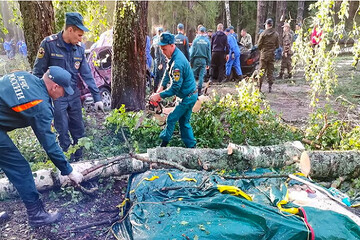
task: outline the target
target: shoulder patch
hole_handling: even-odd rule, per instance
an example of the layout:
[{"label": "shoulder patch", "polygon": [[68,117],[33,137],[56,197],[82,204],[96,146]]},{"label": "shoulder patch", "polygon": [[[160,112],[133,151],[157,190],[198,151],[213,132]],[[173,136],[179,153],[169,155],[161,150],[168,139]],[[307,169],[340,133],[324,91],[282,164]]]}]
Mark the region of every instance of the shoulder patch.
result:
[{"label": "shoulder patch", "polygon": [[51,35],[47,37],[46,36],[46,41],[49,42],[53,41],[58,39],[58,35],[56,34],[52,34],[54,35]]},{"label": "shoulder patch", "polygon": [[45,51],[43,47],[40,47],[37,54],[37,58],[41,59],[42,58],[44,57]]},{"label": "shoulder patch", "polygon": [[174,81],[176,82],[180,80],[180,69],[176,68],[178,69],[174,69],[173,72]]}]

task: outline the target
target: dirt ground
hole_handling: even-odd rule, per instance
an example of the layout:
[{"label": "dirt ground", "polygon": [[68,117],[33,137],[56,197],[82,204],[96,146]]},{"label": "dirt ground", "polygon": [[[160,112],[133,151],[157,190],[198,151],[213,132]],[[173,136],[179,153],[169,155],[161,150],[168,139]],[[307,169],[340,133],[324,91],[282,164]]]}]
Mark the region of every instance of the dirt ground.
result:
[{"label": "dirt ground", "polygon": [[[37,228],[30,228],[27,223],[25,208],[19,199],[11,200],[0,202],[0,211],[6,210],[10,213],[11,217],[10,221],[0,224],[0,240],[21,239],[45,240],[72,239],[86,240],[97,239],[115,239],[109,231],[112,222],[119,212],[116,206],[123,201],[127,183],[127,179],[112,178],[114,179],[108,179],[99,184],[99,191],[97,195],[92,197],[87,197],[81,201],[68,204],[71,199],[70,194],[64,197],[64,191],[59,189],[54,192],[45,192],[41,194],[47,209],[58,209],[63,215],[61,222],[48,226]],[[272,93],[267,93],[267,84],[263,85],[264,97],[269,103],[272,109],[281,115],[284,121],[299,126],[304,125],[310,113],[308,93],[310,88],[309,84],[304,81],[303,73],[299,72],[290,80],[276,80]],[[211,86],[210,90],[216,89],[216,91],[222,95],[228,93],[235,93],[235,82],[230,82],[224,84]],[[340,113],[344,111],[340,103],[333,101],[333,105]],[[94,224],[108,220],[107,223],[94,226],[85,226],[89,224]],[[326,102],[321,100],[320,105]]]},{"label": "dirt ground", "polygon": [[[99,185],[99,190],[95,196],[87,196],[81,201],[72,203],[70,195],[66,197],[62,197],[62,190],[59,189],[54,192],[59,196],[55,197],[53,192],[46,192],[42,193],[43,202],[45,203],[46,209],[54,211],[58,210],[62,214],[62,218],[60,222],[52,225],[35,228],[31,228],[27,223],[26,211],[20,199],[10,200],[1,202],[0,211],[5,210],[12,216],[8,222],[0,224],[0,240],[21,240],[19,239],[46,240],[75,239],[80,240],[105,239],[115,239],[109,231],[111,224],[118,215],[119,209],[115,207],[123,201],[127,183],[127,178],[123,178],[117,179],[115,178],[110,181],[105,181]],[[107,223],[98,224],[103,221],[108,221]],[[93,224],[97,226],[88,226]]]}]

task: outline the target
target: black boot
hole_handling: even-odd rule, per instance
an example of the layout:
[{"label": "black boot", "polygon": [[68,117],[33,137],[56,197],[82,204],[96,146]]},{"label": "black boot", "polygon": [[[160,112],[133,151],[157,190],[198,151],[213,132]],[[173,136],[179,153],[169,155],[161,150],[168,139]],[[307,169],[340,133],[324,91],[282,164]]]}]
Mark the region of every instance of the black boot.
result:
[{"label": "black boot", "polygon": [[25,205],[27,209],[29,224],[32,227],[38,227],[43,225],[47,225],[59,221],[61,216],[58,212],[52,213],[48,213],[44,208],[43,204],[41,200],[39,200],[34,203],[26,203]]},{"label": "black boot", "polygon": [[162,141],[161,145],[159,146],[162,147],[166,147],[167,146],[169,142],[166,141]]},{"label": "black boot", "polygon": [[3,211],[4,212],[0,212],[0,224],[1,224],[9,220],[10,218],[9,214],[7,212]]},{"label": "black boot", "polygon": [[198,88],[198,96],[201,96],[202,94],[202,88]]},{"label": "black boot", "polygon": [[271,93],[272,89],[272,85],[269,84],[269,91],[268,89],[269,93]]}]

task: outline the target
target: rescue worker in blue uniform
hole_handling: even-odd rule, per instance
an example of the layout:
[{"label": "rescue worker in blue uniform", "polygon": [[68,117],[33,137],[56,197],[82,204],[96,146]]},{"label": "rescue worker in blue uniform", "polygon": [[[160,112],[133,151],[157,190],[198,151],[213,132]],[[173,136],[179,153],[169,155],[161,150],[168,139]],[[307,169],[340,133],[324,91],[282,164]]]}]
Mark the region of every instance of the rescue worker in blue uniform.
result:
[{"label": "rescue worker in blue uniform", "polygon": [[230,30],[229,28],[225,30],[225,34],[227,35],[229,47],[229,57],[226,63],[226,76],[227,76],[226,80],[228,81],[230,80],[232,68],[234,67],[235,70],[237,75],[236,79],[240,78],[241,75],[242,77],[242,71],[240,65],[240,50],[236,40],[234,36],[230,34]]},{"label": "rescue worker in blue uniform", "polygon": [[[151,95],[150,99],[153,101],[158,102],[163,98],[171,97],[175,95],[181,99],[179,103],[169,115],[168,115],[165,129],[160,133],[160,137],[162,140],[161,146],[166,147],[170,140],[173,134],[176,122],[179,122],[179,125],[181,134],[181,138],[187,148],[194,148],[196,144],[192,128],[190,124],[190,118],[192,113],[192,109],[196,102],[198,97],[195,80],[189,63],[182,52],[175,46],[175,40],[174,35],[167,33],[161,33],[159,44],[163,53],[169,60],[161,85],[158,90],[158,92]],[[166,87],[170,81],[171,83],[169,88]]]},{"label": "rescue worker in blue uniform", "polygon": [[200,34],[192,43],[190,61],[194,75],[195,76],[199,76],[198,80],[199,79],[197,87],[198,89],[198,94],[200,97],[206,70],[207,68],[208,70],[211,62],[211,44],[208,38],[205,27],[201,27],[200,30]]},{"label": "rescue worker in blue uniform", "polygon": [[65,94],[72,95],[74,92],[71,86],[71,77],[70,73],[60,67],[52,66],[46,72],[41,79],[25,71],[16,72],[6,75],[0,79],[0,167],[13,185],[14,185],[27,209],[29,224],[34,227],[52,223],[60,219],[60,213],[46,213],[42,202],[39,198],[39,194],[36,188],[32,173],[29,164],[19,151],[6,132],[16,129],[31,126],[37,138],[51,160],[60,171],[62,175],[67,175],[73,181],[78,184],[83,180],[83,175],[72,168],[66,159],[63,152],[57,143],[55,134],[51,130],[51,125],[53,118],[53,110],[51,99],[55,100]]},{"label": "rescue worker in blue uniform", "polygon": [[184,25],[181,23],[180,22],[177,26],[177,29],[178,33],[175,37],[175,44],[178,49],[183,53],[188,61],[190,61],[189,45],[189,41],[187,36],[183,35],[185,34],[184,29]]},{"label": "rescue worker in blue uniform", "polygon": [[[65,94],[65,96],[54,101],[55,112],[54,113],[54,125],[59,135],[58,138],[61,147],[65,153],[71,144],[75,146],[80,138],[84,137],[84,125],[82,115],[82,107],[80,97],[80,91],[77,86],[81,76],[87,85],[93,97],[95,104],[95,109],[104,111],[104,107],[97,86],[91,73],[90,68],[85,57],[85,50],[81,43],[84,32],[89,30],[83,24],[83,17],[78,13],[66,13],[66,23],[65,30],[53,35],[47,37],[41,42],[34,65],[33,72],[37,77],[41,77],[50,66],[59,66],[69,71],[72,77],[71,85],[75,92],[72,96]],[[82,155],[82,147],[72,156],[76,162]],[[71,142],[68,132],[70,132],[73,142]]]},{"label": "rescue worker in blue uniform", "polygon": [[159,84],[164,74],[166,62],[166,58],[162,53],[159,44],[160,35],[163,31],[163,28],[159,27],[158,29],[157,27],[157,35],[153,37],[153,43],[151,47],[151,50],[152,56],[154,60],[153,72],[154,78],[154,92],[158,91]]}]

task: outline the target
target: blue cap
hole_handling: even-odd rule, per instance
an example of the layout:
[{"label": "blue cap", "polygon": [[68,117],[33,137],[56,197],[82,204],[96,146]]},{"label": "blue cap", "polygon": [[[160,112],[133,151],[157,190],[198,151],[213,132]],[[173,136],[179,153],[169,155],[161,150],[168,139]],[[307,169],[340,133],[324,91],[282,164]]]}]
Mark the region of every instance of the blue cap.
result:
[{"label": "blue cap", "polygon": [[200,30],[199,28],[200,32],[206,32],[206,28],[202,26],[201,28],[200,26]]},{"label": "blue cap", "polygon": [[225,31],[226,32],[230,32],[230,28],[226,28]]},{"label": "blue cap", "polygon": [[76,12],[68,12],[65,14],[66,20],[65,19],[66,25],[74,25],[80,29],[86,32],[90,31],[89,30],[89,29],[85,27],[83,22],[83,18],[81,14]]},{"label": "blue cap", "polygon": [[232,26],[229,27],[230,30],[234,30],[234,27]]},{"label": "blue cap", "polygon": [[181,30],[184,29],[184,25],[181,23],[180,22],[177,26],[177,28]]},{"label": "blue cap", "polygon": [[159,27],[155,29],[157,30],[155,31],[159,32],[163,32],[163,28],[161,27]]},{"label": "blue cap", "polygon": [[170,33],[165,32],[160,35],[160,40],[159,45],[161,46],[170,45],[168,44],[173,44],[175,43],[175,39],[174,35]]},{"label": "blue cap", "polygon": [[73,95],[74,93],[74,91],[71,86],[71,74],[66,70],[60,67],[56,66],[50,66],[49,68],[49,72],[48,77],[54,82],[59,85],[63,87],[65,91],[68,95]]}]

